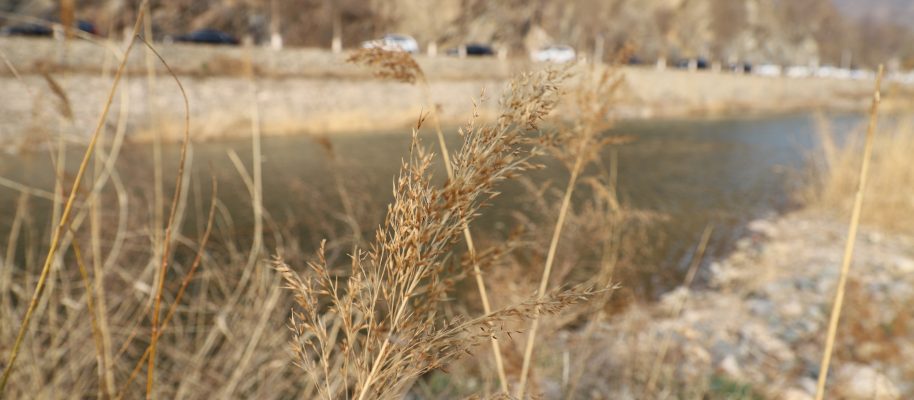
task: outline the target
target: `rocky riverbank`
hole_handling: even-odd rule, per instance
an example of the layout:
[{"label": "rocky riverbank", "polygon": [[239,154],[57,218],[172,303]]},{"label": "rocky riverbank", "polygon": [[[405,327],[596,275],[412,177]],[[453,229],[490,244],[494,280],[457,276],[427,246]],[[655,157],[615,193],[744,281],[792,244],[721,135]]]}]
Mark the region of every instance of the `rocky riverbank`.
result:
[{"label": "rocky riverbank", "polygon": [[[698,398],[711,392],[711,398],[763,398],[800,400],[813,398],[823,344],[847,231],[845,220],[808,211],[769,220],[759,220],[748,225],[752,234],[739,242],[738,249],[725,259],[712,263],[706,271],[707,287],[689,290],[683,287],[668,294],[658,304],[636,307],[601,326],[601,333],[592,336],[607,353],[589,367],[620,375],[610,381],[627,383],[606,388],[602,382],[588,382],[602,393],[616,393],[617,398],[639,398],[655,370],[656,394],[674,398]],[[891,399],[914,398],[914,313],[914,238],[887,234],[864,228],[859,236],[833,359],[827,399]],[[665,354],[661,369],[655,368],[659,351]]]}]

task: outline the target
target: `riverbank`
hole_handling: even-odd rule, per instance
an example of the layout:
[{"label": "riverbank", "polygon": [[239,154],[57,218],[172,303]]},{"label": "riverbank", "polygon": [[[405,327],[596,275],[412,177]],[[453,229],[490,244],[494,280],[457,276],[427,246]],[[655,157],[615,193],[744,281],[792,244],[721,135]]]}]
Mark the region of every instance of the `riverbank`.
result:
[{"label": "riverbank", "polygon": [[[415,86],[373,79],[370,71],[344,62],[347,55],[312,49],[269,50],[261,48],[161,45],[159,50],[179,76],[189,96],[193,134],[196,140],[247,135],[256,109],[264,134],[332,134],[399,129],[412,125],[423,108],[428,108],[423,89]],[[65,44],[49,39],[0,38],[0,49],[22,76],[14,76],[6,67],[0,75],[0,89],[8,100],[0,104],[0,141],[8,147],[22,145],[51,133],[62,132],[76,137],[85,137],[94,125],[110,85],[114,62],[111,52],[98,45],[82,41]],[[617,118],[643,118],[774,113],[815,109],[864,110],[871,83],[814,78],[800,79],[775,78],[703,71],[657,70],[650,67],[624,67],[625,83],[614,108]],[[417,60],[429,78],[431,101],[438,107],[443,124],[461,125],[470,113],[474,101],[484,90],[490,100],[480,104],[481,119],[494,117],[506,79],[519,72],[544,67],[524,60],[472,59],[418,56]],[[178,138],[183,117],[183,103],[176,85],[157,60],[152,63],[156,73],[151,80],[146,72],[146,53],[139,48],[131,55],[122,92],[127,94],[128,136],[138,141],[151,136],[153,131],[163,132],[166,137]],[[117,126],[118,101],[109,124]],[[248,59],[255,79],[248,77]]]},{"label": "riverbank", "polygon": [[[587,382],[602,393],[616,393],[618,398],[638,398],[655,370],[656,393],[666,393],[675,398],[690,398],[699,393],[739,395],[743,398],[812,399],[832,300],[847,232],[845,218],[805,211],[771,219],[754,221],[749,225],[750,235],[739,242],[737,250],[699,273],[706,276],[709,287],[690,290],[683,287],[666,295],[658,304],[637,306],[603,324],[593,337],[606,352],[590,368],[630,375],[609,381],[630,383],[611,388],[601,387],[599,382]],[[827,398],[854,399],[897,399],[914,397],[914,327],[911,323],[911,307],[914,303],[914,237],[887,235],[876,229],[863,228],[859,236],[833,359]],[[661,350],[666,355],[659,369],[656,361]],[[574,336],[570,340],[588,339]]]}]

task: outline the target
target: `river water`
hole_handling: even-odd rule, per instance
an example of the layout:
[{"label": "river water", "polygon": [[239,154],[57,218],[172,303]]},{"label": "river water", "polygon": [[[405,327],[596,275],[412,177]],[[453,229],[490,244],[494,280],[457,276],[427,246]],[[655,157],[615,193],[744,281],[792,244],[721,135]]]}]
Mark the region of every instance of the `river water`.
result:
[{"label": "river water", "polygon": [[[806,164],[817,143],[815,119],[809,113],[751,118],[629,121],[620,123],[609,133],[634,135],[635,142],[603,151],[603,162],[617,156],[618,176],[618,196],[624,205],[664,216],[650,228],[649,236],[663,238],[661,244],[636,261],[674,272],[665,279],[648,284],[647,297],[673,286],[690,261],[693,251],[705,226],[715,226],[706,259],[723,255],[743,233],[747,221],[781,212],[796,206],[794,190],[803,178]],[[333,136],[330,140],[334,150],[333,162],[321,144],[312,137],[267,137],[262,141],[264,205],[273,222],[267,228],[288,233],[304,248],[309,249],[323,237],[337,235],[346,231],[333,174],[338,172],[364,217],[377,225],[391,196],[391,186],[410,139],[407,131]],[[209,175],[217,176],[220,198],[232,217],[234,229],[223,229],[220,233],[243,243],[251,233],[250,197],[229,154],[234,152],[250,173],[251,140],[226,140],[198,143],[193,146],[191,195],[188,205],[188,232],[201,225],[199,215],[205,206]],[[473,226],[481,231],[507,234],[516,224],[518,214],[533,213],[528,191],[517,183],[500,187],[502,193]],[[0,177],[48,190],[53,187],[53,175],[46,151],[25,155],[0,155]],[[151,164],[148,146],[127,145],[118,164],[129,191],[141,198],[150,198]],[[0,248],[6,245],[19,193],[0,185]],[[550,180],[555,188],[563,188],[569,173],[556,163],[546,162],[546,168],[529,175],[538,185]],[[862,120],[854,115],[831,115],[827,117],[838,134],[852,132]],[[48,201],[34,198],[30,201],[33,221],[47,231]],[[166,148],[165,165],[176,164],[177,147]],[[433,135],[423,138],[428,149],[438,150]],[[149,201],[132,202],[134,209],[148,211]],[[75,150],[68,155],[68,165],[75,166],[80,155]],[[450,139],[452,149],[460,143],[454,134]],[[315,213],[326,213],[330,218],[315,218]],[[544,220],[542,226],[551,229],[552,223]],[[445,175],[439,167],[437,176]],[[587,197],[586,189],[579,196]]]}]

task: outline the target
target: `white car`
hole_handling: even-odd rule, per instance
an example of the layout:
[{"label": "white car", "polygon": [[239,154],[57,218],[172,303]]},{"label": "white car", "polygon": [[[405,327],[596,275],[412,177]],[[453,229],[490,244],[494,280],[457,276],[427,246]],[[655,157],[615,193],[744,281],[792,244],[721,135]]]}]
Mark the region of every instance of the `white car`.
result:
[{"label": "white car", "polygon": [[363,48],[373,48],[378,47],[390,51],[403,51],[414,54],[419,53],[419,47],[417,41],[410,36],[401,34],[388,34],[381,38],[381,39],[363,42],[362,45]]},{"label": "white car", "polygon": [[786,70],[786,76],[792,78],[806,78],[810,77],[814,75],[814,70],[806,66],[789,66]]},{"label": "white car", "polygon": [[551,45],[539,49],[531,54],[532,61],[541,62],[566,63],[575,60],[576,56],[575,50],[571,47],[566,45]]},{"label": "white car", "polygon": [[777,77],[782,75],[782,67],[778,65],[770,64],[762,64],[752,69],[753,73],[760,76]]}]

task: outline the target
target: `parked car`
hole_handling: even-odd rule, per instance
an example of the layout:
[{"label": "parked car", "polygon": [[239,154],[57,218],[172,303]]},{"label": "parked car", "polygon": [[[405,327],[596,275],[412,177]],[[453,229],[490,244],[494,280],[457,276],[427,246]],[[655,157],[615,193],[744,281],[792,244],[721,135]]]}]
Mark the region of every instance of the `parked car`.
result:
[{"label": "parked car", "polygon": [[753,71],[754,74],[762,76],[777,77],[782,75],[783,68],[781,66],[773,64],[761,64],[754,68]]},{"label": "parked car", "polygon": [[[495,53],[494,49],[489,45],[485,44],[474,43],[463,46],[466,56],[493,56]],[[461,48],[452,48],[447,50],[446,54],[452,56],[456,56],[460,55]]]},{"label": "parked car", "polygon": [[241,42],[237,38],[228,33],[213,29],[200,29],[187,34],[177,36],[173,40],[176,42],[192,43],[218,45],[237,45]]},{"label": "parked car", "polygon": [[626,61],[628,65],[637,66],[646,64],[645,61],[636,55],[631,55]]},{"label": "parked car", "polygon": [[785,73],[787,77],[794,78],[805,78],[813,76],[814,72],[812,68],[805,66],[800,65],[791,66],[787,67]]},{"label": "parked car", "polygon": [[[50,25],[31,23],[25,23],[21,24],[8,26],[0,29],[0,36],[20,36],[43,37],[49,37],[53,35],[53,29]],[[81,31],[93,34],[97,34],[95,26],[90,22],[82,20],[77,20],[77,28]],[[57,21],[49,21],[53,23]]]},{"label": "parked car", "polygon": [[710,66],[709,62],[703,57],[692,59],[681,59],[676,63],[676,67],[680,69],[690,69],[694,66],[695,69],[702,70],[707,70]]},{"label": "parked car", "polygon": [[543,62],[564,63],[573,61],[576,57],[575,51],[572,47],[565,45],[549,45],[541,48],[531,54],[532,61]]},{"label": "parked car", "polygon": [[410,36],[401,34],[388,34],[377,40],[367,41],[362,43],[362,48],[373,48],[378,47],[390,51],[403,51],[414,54],[419,53],[419,47],[417,41]]},{"label": "parked car", "polygon": [[469,56],[491,56],[495,54],[494,49],[489,45],[485,44],[473,43],[465,46],[466,50],[466,54]]},{"label": "parked car", "polygon": [[747,62],[735,62],[734,63],[730,63],[727,67],[729,71],[734,73],[741,74],[748,74],[752,73],[753,67],[751,63]]}]

